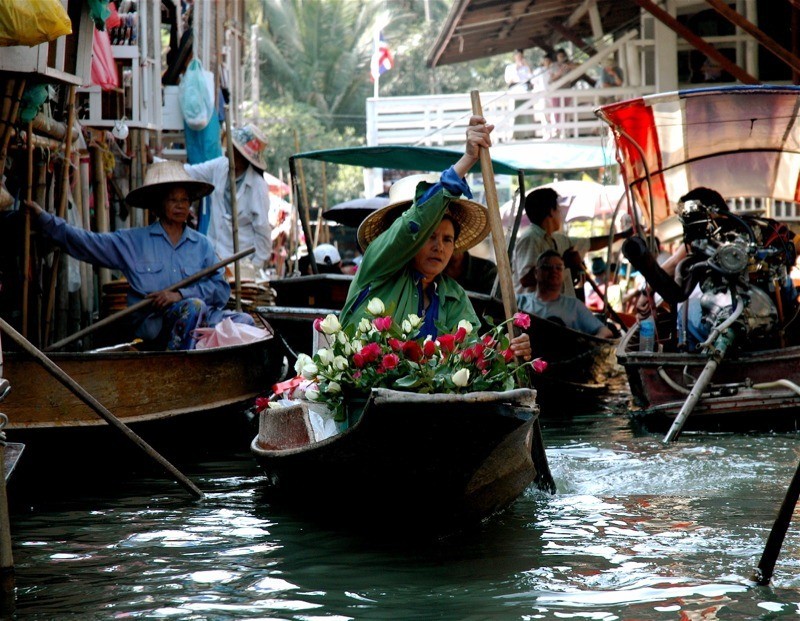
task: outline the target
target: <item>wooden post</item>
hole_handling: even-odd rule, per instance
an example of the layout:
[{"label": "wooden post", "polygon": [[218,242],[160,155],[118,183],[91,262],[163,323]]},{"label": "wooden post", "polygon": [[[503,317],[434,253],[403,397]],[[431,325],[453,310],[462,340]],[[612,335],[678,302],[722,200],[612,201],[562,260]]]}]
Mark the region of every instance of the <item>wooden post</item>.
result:
[{"label": "wooden post", "polygon": [[4,435],[0,429],[0,617],[13,611],[14,589],[15,589],[14,566],[6,490],[4,461],[5,457],[5,446]]},{"label": "wooden post", "polygon": [[[66,217],[67,206],[70,188],[69,178],[70,174],[72,151],[72,135],[75,118],[75,101],[76,87],[72,84],[69,88],[68,101],[68,123],[66,129],[62,174],[57,215],[62,219]],[[43,343],[49,343],[56,285],[61,253],[61,249],[57,246],[54,251],[51,272],[50,286],[46,303],[44,320],[45,326]]]},{"label": "wooden post", "polygon": [[[103,149],[98,145],[92,145],[90,148],[92,168],[94,184],[94,202],[97,232],[104,233],[109,231],[109,222],[107,206],[108,202],[106,178],[103,162]],[[98,273],[99,287],[102,292],[103,286],[111,281],[110,270],[107,268],[99,268]]]},{"label": "wooden post", "polygon": [[[23,280],[22,303],[22,335],[27,337],[28,331],[28,320],[31,259],[30,254],[31,250],[30,245],[31,223],[30,213],[26,208],[24,212],[23,253]],[[27,132],[27,163],[26,178],[27,182],[26,193],[26,201],[33,201],[33,156],[32,123],[29,122]]]},{"label": "wooden post", "polygon": [[[230,107],[226,104],[224,108],[225,114],[227,155],[229,163],[229,180],[231,204],[232,234],[233,250],[234,256],[239,252],[238,217],[238,208],[236,190],[235,158],[232,133],[232,126],[230,116]],[[234,273],[235,285],[234,289],[235,303],[235,307],[237,311],[241,311],[241,274],[239,261],[234,262]]]}]

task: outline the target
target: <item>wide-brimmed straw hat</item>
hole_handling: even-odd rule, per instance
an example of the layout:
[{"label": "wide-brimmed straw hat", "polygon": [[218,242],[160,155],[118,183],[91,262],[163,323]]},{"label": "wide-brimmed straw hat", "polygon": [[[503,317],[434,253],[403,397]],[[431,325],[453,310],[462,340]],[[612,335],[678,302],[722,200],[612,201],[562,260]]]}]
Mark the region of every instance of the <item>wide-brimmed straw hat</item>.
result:
[{"label": "wide-brimmed straw hat", "polygon": [[215,187],[211,184],[191,178],[184,168],[183,163],[176,161],[164,161],[152,164],[146,171],[144,184],[128,193],[125,200],[128,205],[144,208],[154,208],[159,207],[166,192],[173,187],[177,186],[185,188],[189,194],[190,200],[194,201],[211,193]]},{"label": "wide-brimmed straw hat", "polygon": [[249,124],[242,127],[232,129],[231,131],[234,147],[254,166],[262,172],[266,172],[266,149],[268,145],[268,140],[254,125]]},{"label": "wide-brimmed straw hat", "polygon": [[[418,184],[424,182],[432,185],[439,181],[440,176],[436,174],[423,174],[404,177],[393,184],[389,190],[390,204],[370,214],[360,225],[357,234],[359,244],[363,250],[382,233],[412,204]],[[463,251],[474,246],[486,237],[489,231],[489,223],[486,207],[476,202],[461,198],[450,199],[446,213],[458,223],[460,231],[454,247],[454,251]]]}]

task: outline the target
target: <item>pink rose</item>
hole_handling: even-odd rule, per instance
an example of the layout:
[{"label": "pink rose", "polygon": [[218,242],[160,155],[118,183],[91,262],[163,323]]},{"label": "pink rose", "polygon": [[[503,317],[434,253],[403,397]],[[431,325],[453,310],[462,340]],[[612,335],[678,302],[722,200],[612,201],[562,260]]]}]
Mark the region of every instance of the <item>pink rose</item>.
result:
[{"label": "pink rose", "polygon": [[378,317],[373,320],[373,324],[376,329],[382,332],[388,331],[391,327],[392,323],[392,319],[389,315],[385,317]]},{"label": "pink rose", "polygon": [[323,318],[317,317],[319,318],[314,319],[313,324],[314,329],[318,332],[323,332],[321,327],[322,321],[323,323]]},{"label": "pink rose", "polygon": [[538,373],[542,373],[546,371],[548,364],[543,358],[537,358],[533,361],[532,366],[533,370]]},{"label": "pink rose", "polygon": [[518,312],[513,315],[513,325],[522,329],[526,330],[530,327],[531,321],[530,317],[527,313]]}]

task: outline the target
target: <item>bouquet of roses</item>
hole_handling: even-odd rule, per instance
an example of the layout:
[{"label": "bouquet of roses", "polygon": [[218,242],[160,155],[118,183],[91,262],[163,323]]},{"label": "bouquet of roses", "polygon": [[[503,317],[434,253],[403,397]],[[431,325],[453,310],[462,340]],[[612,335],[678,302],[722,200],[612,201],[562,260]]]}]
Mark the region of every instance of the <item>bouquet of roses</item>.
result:
[{"label": "bouquet of roses", "polygon": [[547,365],[541,358],[521,365],[516,361],[510,347],[505,325],[511,321],[519,328],[528,329],[531,317],[519,312],[511,319],[491,328],[487,334],[479,335],[469,321],[461,320],[455,333],[441,334],[438,338],[414,339],[423,321],[420,317],[411,314],[398,325],[379,298],[371,298],[366,309],[373,319],[363,318],[357,326],[342,327],[334,314],[314,321],[314,328],[325,335],[329,347],[319,349],[313,357],[301,353],[295,366],[297,372],[312,383],[305,388],[305,397],[310,400],[325,403],[338,421],[345,420],[345,400],[352,397],[366,396],[372,387],[383,387],[420,393],[463,393],[477,391],[501,391],[528,384],[527,365],[540,373]]}]

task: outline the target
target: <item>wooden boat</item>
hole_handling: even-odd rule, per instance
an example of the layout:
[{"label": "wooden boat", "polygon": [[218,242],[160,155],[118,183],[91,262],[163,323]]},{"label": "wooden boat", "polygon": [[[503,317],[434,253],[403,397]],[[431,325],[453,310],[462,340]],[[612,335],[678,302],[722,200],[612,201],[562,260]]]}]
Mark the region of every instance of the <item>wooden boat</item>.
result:
[{"label": "wooden boat", "polygon": [[614,372],[614,350],[618,341],[598,337],[577,331],[533,314],[529,314],[532,323],[528,330],[531,340],[534,358],[542,358],[549,364],[545,372],[531,374],[532,381],[539,394],[538,399],[544,415],[563,415],[569,413],[570,408],[581,406],[591,407],[608,392],[608,376]]},{"label": "wooden boat", "polygon": [[7,481],[9,480],[23,452],[25,445],[20,443],[6,443],[3,452],[3,460],[5,479]]},{"label": "wooden boat", "polygon": [[523,389],[494,393],[420,395],[383,389],[373,389],[358,420],[342,433],[316,443],[305,404],[261,411],[258,434],[252,441],[251,450],[266,475],[266,491],[269,497],[305,507],[324,507],[326,516],[339,513],[351,522],[402,524],[404,529],[449,532],[473,524],[510,505],[534,480],[554,492],[542,441],[534,424],[538,415],[535,390]]},{"label": "wooden boat", "polygon": [[[689,190],[704,185],[721,193],[744,230],[749,212],[763,213],[778,220],[797,218],[800,156],[797,146],[797,129],[800,125],[800,87],[761,86],[702,89],[658,95],[604,106],[597,113],[612,127],[625,180],[642,212],[638,215],[655,224],[655,233],[679,219],[671,214],[680,196]],[[615,356],[627,374],[632,393],[639,408],[631,414],[658,428],[674,421],[685,404],[691,405],[685,428],[740,429],[797,428],[800,403],[800,345],[784,330],[792,322],[779,311],[771,338],[751,338],[746,318],[742,319],[730,349],[720,350],[715,343],[707,353],[685,353],[677,344],[675,321],[659,322],[657,352],[639,352],[638,326],[630,331],[620,342]],[[715,227],[698,228],[704,221],[698,219],[688,243],[697,256],[706,261],[718,261],[716,253],[734,248],[748,262],[737,273],[732,267],[726,283],[743,291],[731,299],[772,301],[767,287],[750,294],[760,273],[770,274],[772,253],[754,243],[739,243],[735,232],[722,239],[713,238]],[[710,364],[716,355],[720,360],[714,368]]]},{"label": "wooden boat", "polygon": [[[246,344],[203,350],[179,351],[140,351],[118,348],[85,353],[50,353],[49,358],[124,423],[142,424],[248,404],[269,385],[278,379],[283,356],[279,341],[271,338]],[[4,375],[13,387],[2,406],[9,419],[8,430],[29,432],[68,428],[83,429],[108,425],[69,390],[54,378],[38,363],[22,353],[5,352]]]}]

